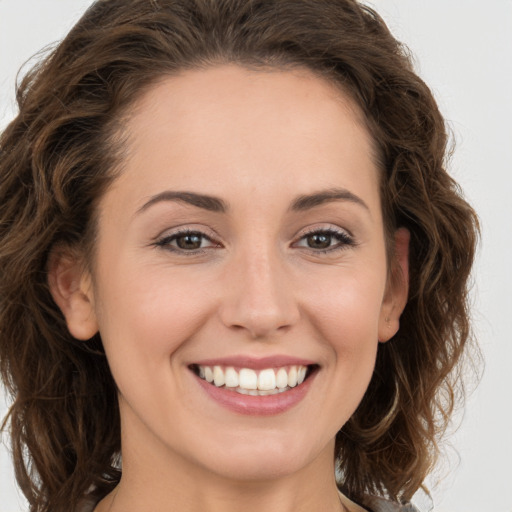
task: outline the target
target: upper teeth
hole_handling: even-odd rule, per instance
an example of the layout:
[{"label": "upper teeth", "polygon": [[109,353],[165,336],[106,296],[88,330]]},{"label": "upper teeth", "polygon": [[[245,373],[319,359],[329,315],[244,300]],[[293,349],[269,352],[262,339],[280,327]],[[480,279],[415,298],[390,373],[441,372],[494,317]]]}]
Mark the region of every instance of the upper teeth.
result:
[{"label": "upper teeth", "polygon": [[271,368],[261,370],[258,372],[249,368],[242,368],[238,370],[232,367],[211,366],[198,366],[199,376],[218,387],[224,386],[232,388],[242,388],[248,390],[258,390],[267,391],[269,390],[291,388],[303,382],[307,371],[307,367],[302,365],[291,365],[293,366],[282,367],[277,369]]}]

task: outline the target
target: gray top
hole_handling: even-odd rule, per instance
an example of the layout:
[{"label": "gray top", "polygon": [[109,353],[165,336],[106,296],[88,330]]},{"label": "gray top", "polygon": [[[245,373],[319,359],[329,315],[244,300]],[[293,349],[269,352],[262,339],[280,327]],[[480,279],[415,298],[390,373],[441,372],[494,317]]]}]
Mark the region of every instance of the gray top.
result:
[{"label": "gray top", "polygon": [[383,498],[370,496],[365,499],[364,505],[372,512],[419,512],[419,510],[413,505],[411,503],[403,504],[402,505]]},{"label": "gray top", "polygon": [[[420,512],[413,504],[399,504],[383,498],[378,497],[368,496],[365,500],[364,505],[368,510],[370,512]],[[79,506],[76,512],[93,512],[97,502],[88,501]]]}]

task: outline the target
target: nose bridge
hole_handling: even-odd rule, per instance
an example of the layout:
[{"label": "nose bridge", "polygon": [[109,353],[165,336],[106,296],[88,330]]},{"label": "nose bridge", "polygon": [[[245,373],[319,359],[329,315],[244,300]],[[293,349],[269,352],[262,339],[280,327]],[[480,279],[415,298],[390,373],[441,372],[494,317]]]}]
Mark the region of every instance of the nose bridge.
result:
[{"label": "nose bridge", "polygon": [[299,314],[286,265],[278,250],[263,244],[258,247],[247,247],[236,256],[230,266],[228,288],[231,292],[226,294],[222,310],[222,319],[225,325],[247,330],[255,338],[267,336],[291,326],[297,321]]}]

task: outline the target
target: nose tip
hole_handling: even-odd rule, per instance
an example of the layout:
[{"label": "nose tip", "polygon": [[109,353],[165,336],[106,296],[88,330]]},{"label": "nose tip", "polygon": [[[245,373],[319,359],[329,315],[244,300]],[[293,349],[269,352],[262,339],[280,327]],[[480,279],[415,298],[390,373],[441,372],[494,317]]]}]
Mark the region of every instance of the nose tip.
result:
[{"label": "nose tip", "polygon": [[255,339],[268,337],[274,333],[286,331],[293,325],[294,319],[290,313],[285,310],[283,306],[276,303],[263,306],[260,304],[245,304],[239,303],[237,310],[228,324],[231,328],[239,330],[246,330],[250,335],[250,337]]},{"label": "nose tip", "polygon": [[294,292],[294,288],[281,266],[266,259],[255,264],[237,265],[237,270],[231,274],[220,312],[222,323],[231,329],[244,330],[254,339],[261,339],[290,329],[299,319],[300,315]]}]

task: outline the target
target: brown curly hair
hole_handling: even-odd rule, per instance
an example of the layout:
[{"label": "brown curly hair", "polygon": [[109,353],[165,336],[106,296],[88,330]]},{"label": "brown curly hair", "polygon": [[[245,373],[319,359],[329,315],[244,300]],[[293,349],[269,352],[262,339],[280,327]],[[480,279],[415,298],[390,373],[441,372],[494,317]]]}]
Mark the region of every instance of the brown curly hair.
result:
[{"label": "brown curly hair", "polygon": [[377,147],[381,172],[381,194],[388,241],[400,225],[410,229],[410,296],[401,320],[401,328],[390,343],[380,344],[373,379],[358,409],[336,436],[336,454],[340,487],[356,501],[369,492],[403,501],[411,498],[432,468],[438,454],[438,439],[445,429],[457,398],[461,358],[471,338],[468,310],[468,281],[478,234],[477,217],[445,170],[448,138],[445,124],[430,90],[414,72],[406,49],[395,40],[380,17],[371,9],[352,0],[99,0],[91,7],[63,41],[21,81],[16,94],[20,112],[0,137],[0,369],[14,402],[4,425],[9,424],[17,479],[34,512],[65,512],[89,493],[100,499],[119,483],[120,426],[116,387],[107,364],[99,334],[87,344],[74,340],[48,290],[47,261],[51,249],[61,242],[88,252],[94,245],[95,205],[115,176],[123,155],[118,134],[131,105],[159,78],[187,69],[230,63],[254,67],[305,67],[335,83],[359,105]]}]

